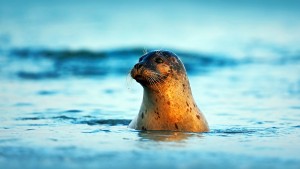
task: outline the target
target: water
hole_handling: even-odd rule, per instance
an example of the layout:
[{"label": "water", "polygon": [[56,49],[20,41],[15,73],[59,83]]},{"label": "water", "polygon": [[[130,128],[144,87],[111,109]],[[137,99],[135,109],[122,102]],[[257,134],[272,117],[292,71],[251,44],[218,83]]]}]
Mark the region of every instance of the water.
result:
[{"label": "water", "polygon": [[[230,2],[219,14],[211,15],[223,4],[192,1],[185,3],[176,1],[170,10],[181,9],[188,13],[169,16],[169,10],[164,12],[167,1],[163,1],[159,5],[148,2],[142,5],[138,2],[118,5],[114,3],[104,2],[83,3],[75,0],[73,7],[67,7],[70,2],[52,2],[28,1],[28,4],[15,6],[19,1],[1,1],[0,10],[0,40],[0,168],[21,168],[25,169],[40,168],[202,168],[300,168],[300,76],[299,29],[299,22],[295,19],[299,11],[295,9],[296,0],[283,4],[277,0],[273,3],[253,4],[243,10],[238,10],[243,5]],[[202,133],[147,131],[137,131],[126,127],[137,114],[142,100],[142,88],[133,80],[128,77],[128,72],[145,50],[158,49],[168,49],[178,54],[186,66],[195,100],[204,113],[211,128],[210,132]],[[230,24],[224,23],[226,19],[232,21],[239,15],[242,19],[236,22],[237,33],[232,39],[233,32],[229,31]],[[269,5],[268,12],[280,18],[268,16],[261,17],[256,21],[257,15],[262,16],[262,8]],[[158,29],[160,25],[178,24],[185,23],[169,32],[164,28]],[[206,33],[215,26],[223,25],[218,32],[224,32],[214,36]],[[256,24],[260,27],[266,26],[269,30],[249,30],[246,24]],[[160,12],[149,16],[144,5],[155,10],[157,6]],[[139,17],[134,10],[129,11],[128,15],[121,15],[129,8],[143,11]],[[143,33],[136,33],[137,29],[130,30],[130,19]],[[182,34],[172,38],[174,31],[186,33],[185,38],[181,39]],[[79,21],[82,25],[73,30],[67,31]],[[153,27],[147,28],[154,20],[159,24]],[[209,18],[202,16],[211,16],[217,22],[208,22]],[[120,12],[115,12],[107,7],[116,7]],[[208,26],[200,30],[195,28],[202,25]],[[84,14],[72,11],[82,9]],[[196,39],[205,34],[200,42]],[[193,31],[195,36],[186,36]],[[156,29],[154,38],[151,30]],[[24,22],[28,26],[20,27]],[[203,9],[198,14],[197,9]],[[229,42],[223,45],[217,43]],[[57,20],[58,15],[63,18]],[[164,19],[171,19],[167,23]],[[230,33],[226,37],[223,33]]]},{"label": "water", "polygon": [[[137,167],[148,168],[153,167],[196,168],[200,167],[217,168],[229,167],[236,168],[251,168],[255,167],[264,168],[298,168],[300,163],[299,155],[300,123],[299,104],[300,94],[299,59],[284,58],[270,62],[237,60],[213,57],[209,60],[206,56],[179,52],[187,67],[195,99],[205,114],[212,130],[206,133],[156,132],[151,131],[145,132],[133,130],[126,128],[130,121],[138,112],[142,97],[142,88],[132,80],[128,79],[127,72],[143,51],[138,49],[129,51],[120,50],[92,53],[75,52],[66,56],[64,52],[53,51],[51,55],[47,55],[42,51],[11,51],[6,55],[2,55],[1,75],[1,86],[0,165],[9,168],[78,168]],[[92,65],[97,70],[104,70],[100,73],[88,71]],[[129,64],[118,64],[118,59]]]}]

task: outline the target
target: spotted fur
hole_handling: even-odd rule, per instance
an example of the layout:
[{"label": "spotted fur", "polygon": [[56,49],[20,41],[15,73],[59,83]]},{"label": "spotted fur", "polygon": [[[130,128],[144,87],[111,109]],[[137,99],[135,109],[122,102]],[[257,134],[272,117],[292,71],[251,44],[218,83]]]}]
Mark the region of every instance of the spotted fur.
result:
[{"label": "spotted fur", "polygon": [[139,114],[136,118],[131,121],[128,127],[140,130],[170,130],[177,131],[200,132],[207,132],[209,129],[207,122],[204,116],[197,106],[193,98],[188,78],[183,64],[177,55],[168,51],[152,51],[142,56],[137,64],[131,69],[131,75],[137,82],[141,84],[144,89],[143,99]]}]

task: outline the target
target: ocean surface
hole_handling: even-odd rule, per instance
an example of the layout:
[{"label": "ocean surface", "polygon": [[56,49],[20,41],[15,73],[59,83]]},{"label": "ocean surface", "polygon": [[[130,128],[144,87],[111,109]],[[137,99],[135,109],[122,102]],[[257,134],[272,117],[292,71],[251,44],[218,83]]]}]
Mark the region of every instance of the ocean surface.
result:
[{"label": "ocean surface", "polygon": [[[300,15],[299,1],[230,1],[226,2],[218,1],[205,2],[201,1],[121,1],[40,1],[30,0],[26,2],[13,0],[0,2],[0,169],[28,169],[43,168],[47,169],[118,168],[253,168],[261,169],[270,168],[298,169],[300,165]],[[130,122],[138,113],[142,100],[143,88],[131,78],[128,73],[141,55],[148,51],[160,49],[170,50],[177,54],[183,61],[188,73],[194,98],[207,119],[211,130],[206,133],[199,133],[160,131],[137,131],[127,127]]]}]

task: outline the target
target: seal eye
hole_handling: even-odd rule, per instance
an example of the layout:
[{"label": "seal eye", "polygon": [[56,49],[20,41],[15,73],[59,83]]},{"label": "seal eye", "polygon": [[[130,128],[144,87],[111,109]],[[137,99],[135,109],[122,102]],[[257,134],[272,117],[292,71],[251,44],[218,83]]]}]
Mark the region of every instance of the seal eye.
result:
[{"label": "seal eye", "polygon": [[155,62],[158,63],[163,63],[163,59],[159,57],[155,59]]}]

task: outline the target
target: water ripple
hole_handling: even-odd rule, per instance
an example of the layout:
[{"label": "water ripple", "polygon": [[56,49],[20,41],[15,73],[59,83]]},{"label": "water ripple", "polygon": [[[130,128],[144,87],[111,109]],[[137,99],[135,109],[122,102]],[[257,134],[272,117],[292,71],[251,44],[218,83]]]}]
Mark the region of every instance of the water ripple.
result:
[{"label": "water ripple", "polygon": [[251,134],[256,132],[258,131],[254,129],[240,128],[232,128],[228,129],[216,129],[211,131],[210,133],[221,134]]},{"label": "water ripple", "polygon": [[131,120],[125,119],[103,119],[99,120],[87,120],[75,122],[78,123],[82,124],[95,125],[106,125],[110,126],[125,125],[130,125],[128,124],[132,121]]},{"label": "water ripple", "polygon": [[16,118],[16,120],[27,121],[32,121],[49,119],[63,121],[68,121],[74,124],[78,124],[97,125],[106,125],[110,126],[125,125],[130,125],[128,124],[132,121],[128,119],[95,119],[95,118],[90,116],[76,117],[72,117],[64,115],[60,115],[62,116],[44,117],[26,117]]}]

